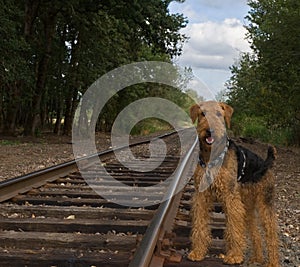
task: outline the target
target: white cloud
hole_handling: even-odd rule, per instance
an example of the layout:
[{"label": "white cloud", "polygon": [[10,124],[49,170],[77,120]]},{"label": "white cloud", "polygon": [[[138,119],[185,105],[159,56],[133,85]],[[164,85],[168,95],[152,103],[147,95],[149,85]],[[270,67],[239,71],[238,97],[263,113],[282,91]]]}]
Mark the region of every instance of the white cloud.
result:
[{"label": "white cloud", "polygon": [[228,80],[231,75],[229,68],[239,57],[240,52],[246,52],[250,51],[249,44],[245,39],[246,29],[242,26],[248,22],[244,19],[250,8],[247,4],[247,0],[187,0],[183,3],[178,3],[174,1],[170,4],[170,11],[176,13],[182,13],[188,18],[189,22],[186,28],[181,31],[191,39],[184,45],[183,54],[174,62],[183,67],[188,66],[192,67],[195,76],[205,84],[214,93],[224,89],[224,83]]},{"label": "white cloud", "polygon": [[234,6],[241,5],[245,5],[247,2],[247,0],[213,0],[197,0],[198,3],[208,7],[215,8],[223,8],[227,6],[229,6],[236,5]]},{"label": "white cloud", "polygon": [[190,66],[193,68],[226,69],[234,63],[234,59],[238,57],[241,52],[249,51],[249,46],[245,38],[246,31],[240,20],[234,18],[230,19],[226,19],[221,22],[214,22],[210,21],[199,23],[189,24],[183,32],[191,39],[185,44],[183,52],[179,59],[181,65]]}]

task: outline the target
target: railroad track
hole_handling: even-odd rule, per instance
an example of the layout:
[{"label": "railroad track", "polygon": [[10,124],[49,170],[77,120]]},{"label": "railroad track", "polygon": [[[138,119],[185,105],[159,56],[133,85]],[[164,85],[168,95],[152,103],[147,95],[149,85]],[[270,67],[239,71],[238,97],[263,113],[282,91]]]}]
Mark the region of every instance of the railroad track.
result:
[{"label": "railroad track", "polygon": [[[84,178],[77,168],[76,162],[72,161],[0,183],[0,266],[26,266],[30,267],[39,266],[119,266],[154,266],[223,266],[217,258],[211,257],[201,264],[188,262],[185,257],[189,244],[190,219],[189,212],[193,185],[187,178],[192,177],[193,156],[197,142],[193,140],[187,148],[172,147],[159,166],[152,171],[142,172],[133,171],[121,164],[115,157],[112,150],[82,158],[87,167],[84,171]],[[143,159],[148,166],[162,160],[161,156],[147,158],[147,146],[148,141],[133,144],[132,149],[140,160],[134,163],[136,167],[143,169]],[[216,253],[224,246],[221,239],[224,226],[224,216],[217,211],[212,215],[214,220],[212,227],[215,232],[215,247],[212,253]],[[167,143],[179,143],[179,134],[191,134],[191,130],[178,133],[171,133],[160,137]],[[106,168],[106,173],[99,166],[98,157]],[[136,189],[145,188],[142,193]],[[110,178],[106,180],[108,173]]]}]

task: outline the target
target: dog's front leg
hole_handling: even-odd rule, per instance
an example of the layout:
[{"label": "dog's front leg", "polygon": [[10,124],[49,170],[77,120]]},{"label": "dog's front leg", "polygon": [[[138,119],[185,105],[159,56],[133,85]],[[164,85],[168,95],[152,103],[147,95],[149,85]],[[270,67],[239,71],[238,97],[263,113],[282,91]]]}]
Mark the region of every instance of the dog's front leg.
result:
[{"label": "dog's front leg", "polygon": [[224,193],[223,191],[222,201],[224,205],[224,209],[226,217],[226,230],[225,234],[226,246],[226,254],[224,258],[224,263],[229,264],[239,264],[243,262],[243,258],[244,250],[246,245],[245,238],[245,209],[243,203],[242,204],[240,193],[235,185],[234,188],[230,188],[230,190],[226,190],[226,188]]},{"label": "dog's front leg", "polygon": [[191,237],[192,245],[192,249],[187,258],[193,261],[200,261],[204,259],[206,254],[207,254],[208,248],[211,242],[211,232],[208,226],[209,220],[209,212],[211,208],[212,204],[211,197],[209,190],[202,192],[195,192],[193,199],[192,210],[192,232]]}]

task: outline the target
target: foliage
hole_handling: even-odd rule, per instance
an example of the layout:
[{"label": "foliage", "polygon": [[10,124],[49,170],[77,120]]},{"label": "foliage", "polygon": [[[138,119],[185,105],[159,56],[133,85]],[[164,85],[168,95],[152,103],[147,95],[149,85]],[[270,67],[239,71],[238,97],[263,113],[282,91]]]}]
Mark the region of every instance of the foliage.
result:
[{"label": "foliage", "polygon": [[0,140],[0,146],[4,146],[19,145],[20,143],[20,141],[18,140]]},{"label": "foliage", "polygon": [[231,67],[232,76],[227,84],[228,90],[227,94],[229,99],[228,101],[235,109],[239,113],[251,116],[262,118],[265,123],[268,130],[276,131],[280,132],[284,129],[288,129],[295,135],[294,142],[299,144],[300,136],[300,108],[299,104],[300,98],[300,54],[299,50],[300,44],[300,28],[298,27],[300,16],[300,2],[297,0],[253,0],[249,2],[251,9],[247,17],[249,21],[247,37],[253,52],[242,55],[239,63]]},{"label": "foliage", "polygon": [[147,135],[158,131],[162,131],[169,130],[173,129],[171,125],[168,123],[162,120],[155,118],[148,118],[146,119],[145,119],[136,124],[132,129],[130,133],[132,135]]},{"label": "foliage", "polygon": [[[169,14],[168,6],[172,0],[120,0],[116,1],[106,0],[71,0],[66,2],[55,0],[27,0],[23,1],[11,0],[0,0],[0,33],[1,37],[0,48],[0,130],[13,135],[20,129],[26,134],[33,135],[48,127],[58,133],[70,134],[73,117],[81,96],[90,85],[103,74],[117,67],[134,61],[157,60],[170,62],[173,57],[181,54],[182,44],[187,38],[178,31],[187,25],[187,20],[180,14]],[[122,100],[121,106],[131,102],[138,95],[145,95],[144,88],[136,88],[135,93],[122,95],[118,100]],[[118,112],[119,106],[112,102],[103,116],[109,119],[105,128],[107,131],[114,113]],[[53,121],[57,121],[53,129]]]},{"label": "foliage", "polygon": [[286,146],[291,145],[296,143],[296,140],[294,139],[293,130],[290,128],[277,128],[275,129],[268,126],[264,116],[259,117],[246,115],[244,113],[239,115],[235,115],[232,120],[232,129],[235,134],[239,136],[244,137],[256,139],[266,142],[272,143],[278,145],[282,145]]}]

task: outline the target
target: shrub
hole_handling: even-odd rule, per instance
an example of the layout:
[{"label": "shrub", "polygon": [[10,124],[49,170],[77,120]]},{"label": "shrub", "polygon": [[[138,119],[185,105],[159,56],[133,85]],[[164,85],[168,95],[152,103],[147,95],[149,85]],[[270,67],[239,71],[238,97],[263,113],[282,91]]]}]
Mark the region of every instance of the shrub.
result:
[{"label": "shrub", "polygon": [[239,116],[235,116],[232,121],[232,130],[234,135],[243,137],[257,139],[264,142],[272,143],[278,145],[286,145],[284,146],[290,145],[294,143],[293,132],[291,128],[287,128],[277,127],[273,125],[269,125],[265,122],[267,121],[264,117],[248,116],[244,114]]},{"label": "shrub", "polygon": [[137,123],[132,129],[130,133],[132,135],[146,135],[159,131],[167,130],[171,130],[172,128],[172,126],[168,123],[166,121],[155,118],[147,118]]}]

